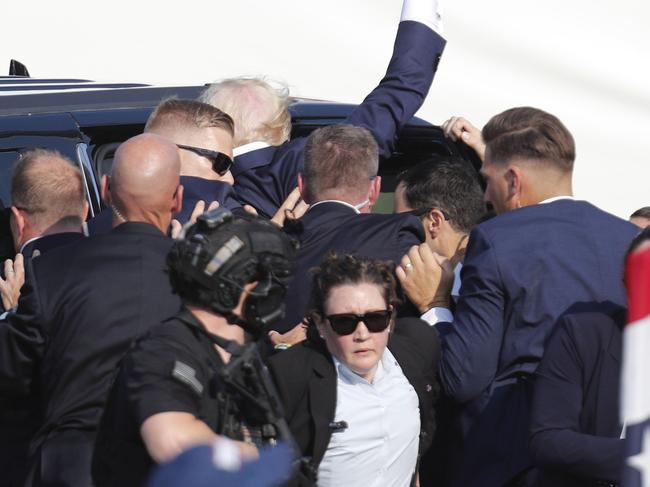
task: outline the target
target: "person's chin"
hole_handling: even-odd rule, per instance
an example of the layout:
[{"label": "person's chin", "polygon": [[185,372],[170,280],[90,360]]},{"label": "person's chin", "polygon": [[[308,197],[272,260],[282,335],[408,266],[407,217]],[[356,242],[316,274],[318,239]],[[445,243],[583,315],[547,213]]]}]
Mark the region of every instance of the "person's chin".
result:
[{"label": "person's chin", "polygon": [[353,353],[354,368],[357,373],[366,373],[371,370],[376,366],[378,361],[377,356],[375,351],[371,349],[365,350],[360,350]]}]

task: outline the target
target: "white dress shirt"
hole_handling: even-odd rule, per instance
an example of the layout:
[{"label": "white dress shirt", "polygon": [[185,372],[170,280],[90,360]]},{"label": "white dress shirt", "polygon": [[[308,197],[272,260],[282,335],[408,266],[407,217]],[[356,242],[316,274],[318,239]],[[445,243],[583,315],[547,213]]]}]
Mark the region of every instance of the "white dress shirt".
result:
[{"label": "white dress shirt", "polygon": [[[453,322],[454,317],[449,309],[440,307],[434,307],[425,312],[421,317],[424,321],[433,326],[440,322]],[[538,203],[539,204],[545,204],[564,199],[576,200],[573,196],[565,195],[567,196],[560,196],[549,198]],[[459,273],[455,275],[454,288],[456,284],[456,280],[460,281],[460,275]],[[460,283],[458,288],[460,290]]]},{"label": "white dress shirt", "polygon": [[425,24],[441,36],[443,35],[443,28],[440,4],[442,0],[404,0],[401,15],[401,21],[409,20],[419,22]]},{"label": "white dress shirt", "polygon": [[261,141],[255,141],[250,143],[239,146],[233,149],[233,158],[247,153],[252,151],[270,147],[269,143]]},{"label": "white dress shirt", "polygon": [[337,375],[337,402],[334,422],[346,422],[347,428],[332,432],[330,441],[318,471],[318,487],[409,487],[415,469],[419,445],[420,423],[418,395],[405,376],[401,368],[389,350],[385,349],[383,356],[378,365],[374,380],[370,383],[353,372],[334,358]]}]

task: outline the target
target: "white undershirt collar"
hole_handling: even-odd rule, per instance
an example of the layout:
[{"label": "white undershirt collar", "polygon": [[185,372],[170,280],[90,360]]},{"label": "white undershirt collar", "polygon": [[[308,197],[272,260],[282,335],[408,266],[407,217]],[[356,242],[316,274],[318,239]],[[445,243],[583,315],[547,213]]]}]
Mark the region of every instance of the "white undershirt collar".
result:
[{"label": "white undershirt collar", "polygon": [[575,200],[575,197],[568,195],[564,196],[560,196],[549,198],[539,202],[538,204],[544,204],[549,203],[560,200],[565,199],[571,200]]},{"label": "white undershirt collar", "polygon": [[351,208],[358,214],[360,213],[359,209],[353,205],[344,201],[338,200],[323,200],[313,204],[310,206],[308,211],[321,204],[326,203],[338,203],[347,206]]},{"label": "white undershirt collar", "polygon": [[270,147],[269,143],[262,141],[253,141],[255,142],[248,143],[240,146],[233,149],[233,158],[247,153],[252,151]]}]

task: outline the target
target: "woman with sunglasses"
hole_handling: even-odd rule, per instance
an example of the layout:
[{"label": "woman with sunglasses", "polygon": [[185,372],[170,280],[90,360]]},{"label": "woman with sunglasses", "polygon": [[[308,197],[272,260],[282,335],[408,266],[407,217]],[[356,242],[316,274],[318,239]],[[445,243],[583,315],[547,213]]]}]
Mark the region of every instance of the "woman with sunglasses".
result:
[{"label": "woman with sunglasses", "polygon": [[397,301],[393,264],[351,255],[332,255],[315,271],[311,299],[311,326],[308,340],[272,357],[269,364],[285,406],[285,413],[303,459],[300,470],[290,485],[407,487],[415,482],[418,459],[429,446],[434,425],[433,406],[439,346],[436,333],[421,321],[404,323],[405,333],[393,333]]}]

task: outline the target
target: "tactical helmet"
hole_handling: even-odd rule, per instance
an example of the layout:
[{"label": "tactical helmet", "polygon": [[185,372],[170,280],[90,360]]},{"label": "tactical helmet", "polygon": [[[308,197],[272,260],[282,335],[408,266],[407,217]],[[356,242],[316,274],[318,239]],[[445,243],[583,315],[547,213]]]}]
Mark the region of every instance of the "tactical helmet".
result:
[{"label": "tactical helmet", "polygon": [[[229,210],[219,208],[200,215],[195,224],[186,226],[168,254],[167,261],[172,287],[184,302],[205,308],[227,318],[230,323],[237,324],[256,337],[260,335],[268,325],[284,316],[285,309],[284,298],[288,282],[292,276],[294,255],[296,247],[295,243],[279,229],[268,221],[249,215],[234,216]],[[238,305],[244,285],[255,281],[259,282],[245,300],[241,317],[235,315],[232,310]]]}]

